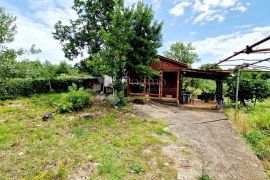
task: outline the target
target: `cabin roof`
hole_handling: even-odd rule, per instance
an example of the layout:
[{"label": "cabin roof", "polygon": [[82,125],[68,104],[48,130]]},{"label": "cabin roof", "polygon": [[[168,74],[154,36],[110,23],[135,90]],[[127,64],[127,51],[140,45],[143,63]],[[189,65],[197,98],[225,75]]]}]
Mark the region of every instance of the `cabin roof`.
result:
[{"label": "cabin roof", "polygon": [[187,68],[188,66],[188,65],[179,61],[168,58],[163,56],[159,55],[159,59],[162,61],[166,61],[174,64],[182,67]]}]

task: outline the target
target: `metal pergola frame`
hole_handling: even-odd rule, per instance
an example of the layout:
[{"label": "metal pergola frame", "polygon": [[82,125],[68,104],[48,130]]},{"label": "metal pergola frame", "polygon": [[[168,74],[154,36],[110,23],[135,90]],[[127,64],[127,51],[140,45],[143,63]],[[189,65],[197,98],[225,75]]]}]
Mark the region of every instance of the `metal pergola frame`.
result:
[{"label": "metal pergola frame", "polygon": [[[236,95],[236,99],[235,108],[237,111],[238,106],[237,101],[238,103],[239,95],[239,87],[240,75],[240,71],[249,72],[270,72],[270,66],[264,65],[259,65],[262,63],[266,62],[270,62],[270,57],[269,57],[262,59],[243,59],[245,58],[237,59],[232,59],[241,54],[254,54],[261,53],[266,54],[270,53],[270,48],[258,48],[258,46],[268,41],[270,41],[270,36],[267,37],[251,45],[246,46],[245,48],[224,59],[219,61],[219,62],[212,65],[211,68],[212,68],[219,65],[219,66],[223,66],[232,67],[231,71],[237,72],[237,80]],[[241,64],[237,64],[236,62],[239,61],[245,61]],[[246,69],[244,68],[249,68],[249,67],[253,69]],[[235,118],[236,116],[236,111],[235,112]],[[230,64],[232,62],[235,64]],[[225,63],[226,61],[226,64],[222,64]]]}]

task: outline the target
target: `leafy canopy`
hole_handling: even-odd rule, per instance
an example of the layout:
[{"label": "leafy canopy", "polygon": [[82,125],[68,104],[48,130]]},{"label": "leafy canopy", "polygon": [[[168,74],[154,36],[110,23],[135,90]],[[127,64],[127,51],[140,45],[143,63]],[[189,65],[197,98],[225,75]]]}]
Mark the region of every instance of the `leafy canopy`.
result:
[{"label": "leafy canopy", "polygon": [[91,73],[107,74],[112,76],[115,81],[114,86],[117,91],[123,91],[122,78],[125,76],[130,74],[143,75],[148,75],[153,73],[149,66],[151,64],[157,61],[157,48],[161,47],[162,43],[161,31],[162,23],[154,22],[154,15],[152,9],[140,2],[137,5],[130,8],[125,8],[123,0],[88,0],[84,1],[80,0],[75,0],[73,8],[75,9],[78,15],[78,19],[70,21],[71,25],[64,25],[59,21],[55,26],[54,37],[61,42],[66,57],[72,60],[86,50],[87,52],[87,58],[83,60],[80,64],[83,65],[83,69]]},{"label": "leafy canopy", "polygon": [[14,41],[14,37],[16,33],[16,27],[15,20],[16,22],[16,17],[6,12],[4,8],[2,7],[0,7],[0,62],[9,59],[14,59],[16,56],[16,51],[11,49],[9,49],[3,44],[9,43]]},{"label": "leafy canopy", "polygon": [[222,70],[222,68],[220,66],[211,64],[205,64],[201,65],[200,69],[205,70]]},{"label": "leafy canopy", "polygon": [[13,41],[14,40],[14,36],[16,33],[16,27],[15,20],[16,22],[16,17],[4,11],[6,10],[2,7],[0,7],[0,44],[2,47],[2,44],[7,43],[9,43]]},{"label": "leafy canopy", "polygon": [[172,59],[182,62],[190,66],[194,63],[199,61],[199,57],[198,56],[194,51],[195,49],[192,45],[192,43],[186,43],[186,44],[182,42],[177,42],[171,45],[169,50],[165,52],[165,56]]},{"label": "leafy canopy", "polygon": [[[270,97],[270,84],[267,78],[269,78],[269,73],[248,72],[242,72],[240,76],[239,87],[239,101],[243,103],[245,106],[245,101],[249,100],[253,100],[257,99],[261,100],[265,98]],[[228,96],[233,100],[235,100],[236,94],[235,95],[236,89],[237,77],[235,76],[227,79],[226,81],[228,85],[229,89],[228,90]]]}]

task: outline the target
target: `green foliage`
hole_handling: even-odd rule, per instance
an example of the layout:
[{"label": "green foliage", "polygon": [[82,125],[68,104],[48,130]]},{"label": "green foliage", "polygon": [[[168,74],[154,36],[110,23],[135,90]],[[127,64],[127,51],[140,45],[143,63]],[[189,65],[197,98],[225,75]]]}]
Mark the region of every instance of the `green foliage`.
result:
[{"label": "green foliage", "polygon": [[244,135],[247,141],[251,146],[259,158],[263,159],[265,158],[269,158],[270,156],[270,138],[268,137],[260,131],[256,130],[252,130],[252,131]]},{"label": "green foliage", "polygon": [[205,70],[222,70],[222,68],[220,66],[216,65],[213,66],[213,64],[205,64],[201,65],[200,69]]},{"label": "green foliage", "polygon": [[132,32],[129,38],[128,42],[132,49],[128,52],[127,56],[126,73],[132,74],[137,77],[142,77],[151,75],[154,73],[150,66],[150,65],[159,61],[157,57],[157,49],[162,46],[162,37],[161,32],[163,23],[160,23],[154,20],[154,13],[151,7],[147,6],[142,3],[138,3],[137,5],[132,7],[130,10],[132,14],[131,19],[132,27],[131,25]]},{"label": "green foliage", "polygon": [[13,49],[10,49],[6,47],[6,44],[14,41],[14,37],[16,33],[16,23],[15,25],[16,17],[6,12],[4,8],[0,7],[0,80],[3,79],[3,78],[5,74],[5,68],[3,71],[3,66],[9,59],[14,60],[16,56],[17,52]]},{"label": "green foliage", "polygon": [[[211,80],[200,79],[196,79],[186,78],[184,82],[184,86],[186,87],[186,91],[196,96],[196,95],[199,96],[198,98],[206,100],[206,101],[210,99],[214,99],[216,91],[216,85],[215,81]],[[224,86],[223,92],[226,88],[226,85],[224,84],[223,88]],[[197,92],[196,90],[197,88]]]},{"label": "green foliage", "polygon": [[91,95],[82,89],[84,88],[81,88],[77,90],[77,87],[74,83],[73,85],[69,87],[69,92],[62,97],[57,105],[60,112],[68,112],[77,111],[82,109],[90,105],[91,105],[90,96]]},{"label": "green foliage", "polygon": [[270,105],[270,99],[266,100],[258,103],[256,107],[254,107],[252,103],[247,103],[246,107],[242,108],[237,112],[240,113],[236,116],[239,117],[235,119],[234,116],[235,111],[231,109],[226,109],[226,114],[227,114],[238,129],[243,135],[247,143],[251,146],[253,150],[260,159],[263,160],[265,167],[269,174],[270,170],[269,166],[270,156]]},{"label": "green foliage", "polygon": [[112,94],[107,97],[108,103],[110,107],[114,107],[117,106],[120,101],[120,99],[117,95],[116,93],[114,94]]},{"label": "green foliage", "polygon": [[82,87],[87,84],[87,82],[91,79],[87,78],[63,78],[49,79],[51,80],[39,78],[40,79],[32,79],[28,78],[24,79],[14,78],[16,79],[11,79],[8,81],[0,81],[0,100],[6,99],[10,99],[15,98],[19,96],[30,96],[34,94],[50,93],[52,89],[56,93],[68,91],[68,87],[72,85],[73,83],[80,87]]},{"label": "green foliage", "polygon": [[133,162],[129,165],[129,166],[131,170],[135,173],[140,175],[144,173],[145,171],[141,166]]},{"label": "green foliage", "polygon": [[153,70],[151,70],[150,65],[155,62],[157,62],[157,48],[161,47],[161,31],[162,25],[154,20],[154,15],[152,9],[140,2],[137,5],[130,8],[125,8],[123,0],[110,0],[92,1],[88,0],[86,1],[78,0],[74,2],[74,8],[78,15],[78,20],[71,20],[71,26],[63,25],[62,22],[58,22],[55,26],[54,38],[58,40],[62,43],[65,54],[66,57],[72,60],[80,54],[82,53],[83,49],[87,49],[89,56],[78,65],[85,71],[102,74],[107,74],[113,77],[114,81],[114,89],[120,99],[120,103],[123,104],[123,100],[122,95],[124,87],[122,80],[127,74],[136,74],[141,76],[153,74]]},{"label": "green foliage", "polygon": [[71,65],[70,65],[65,61],[61,61],[60,63],[56,68],[55,73],[56,75],[67,74],[71,74],[71,72],[73,69]]},{"label": "green foliage", "polygon": [[[262,73],[256,73],[242,72],[240,77],[239,88],[239,101],[243,103],[245,106],[245,101],[257,99],[260,100],[264,99],[270,96],[270,85],[268,81],[264,79],[261,78]],[[236,97],[235,92],[236,94],[236,89],[237,77],[235,76],[236,77],[231,77],[226,80],[226,81],[228,85],[228,90],[227,94],[234,102]]]},{"label": "green foliage", "polygon": [[77,70],[70,65],[69,65],[64,61],[63,61],[58,65],[54,65],[49,62],[50,61],[44,61],[46,62],[42,63],[39,61],[35,61],[23,60],[21,61],[7,61],[0,63],[0,77],[1,79],[14,78],[54,78],[62,74],[70,75],[74,75],[78,74]]},{"label": "green foliage", "polygon": [[260,131],[256,130],[254,130],[250,132],[247,134],[245,134],[245,137],[248,143],[253,146],[256,146],[259,142],[260,141],[265,138],[265,134],[264,136]]},{"label": "green foliage", "polygon": [[[6,13],[4,8],[0,7],[0,45],[1,45],[4,43],[9,43],[13,41],[16,33],[16,25],[15,23],[16,19],[17,18],[12,15],[8,13]],[[0,46],[1,47],[3,46]]]},{"label": "green foliage", "polygon": [[[41,52],[41,50],[40,49],[36,49],[34,44],[31,46],[30,50],[25,50],[21,48],[17,50],[8,48],[5,44],[10,43],[14,41],[14,37],[17,31],[16,32],[17,29],[15,21],[16,21],[16,17],[9,13],[7,13],[3,7],[0,7],[0,68],[8,61],[15,61],[15,58],[20,55],[25,54],[36,54]],[[2,73],[1,75],[0,73],[0,78],[3,78]],[[1,69],[0,72],[1,73]]]},{"label": "green foliage", "polygon": [[71,25],[63,25],[60,20],[55,26],[54,38],[58,40],[62,43],[65,55],[67,58],[72,60],[82,53],[82,49],[87,49],[87,53],[88,52],[91,60],[92,55],[98,53],[101,49],[103,42],[102,34],[101,33],[102,29],[108,29],[109,25],[112,20],[113,13],[115,5],[115,2],[121,2],[121,0],[76,0],[73,7],[79,17],[75,20],[71,20]]},{"label": "green foliage", "polygon": [[191,67],[192,64],[199,61],[199,59],[198,55],[194,52],[195,49],[190,42],[186,44],[182,42],[176,42],[170,46],[170,50],[165,52],[165,56],[172,59],[182,62],[186,64]]},{"label": "green foliage", "polygon": [[[176,179],[177,175],[177,171],[173,168],[163,167],[163,162],[168,162],[169,158],[161,153],[163,138],[159,136],[155,136],[155,129],[160,126],[166,126],[161,122],[157,121],[151,122],[139,117],[129,115],[133,113],[132,108],[127,108],[129,113],[120,111],[119,109],[109,108],[103,104],[95,103],[91,108],[87,110],[90,113],[100,112],[102,116],[96,116],[92,121],[79,121],[77,120],[83,112],[59,114],[55,113],[55,120],[51,123],[42,123],[40,118],[47,112],[53,112],[55,107],[49,105],[60,99],[63,94],[43,94],[41,95],[36,95],[30,98],[22,98],[14,100],[4,101],[3,105],[0,109],[0,117],[5,119],[5,123],[0,123],[0,153],[5,157],[0,164],[0,175],[1,179],[19,179],[23,177],[27,179],[66,179],[75,177],[77,175],[76,170],[82,169],[86,176],[90,179],[135,179],[141,178],[131,170],[129,166],[133,161],[145,170],[145,176],[157,172],[166,179]],[[153,166],[149,165],[149,158],[156,158],[158,162],[162,162],[161,166]],[[84,170],[88,170],[92,163],[100,163],[93,172]],[[145,156],[145,149],[154,149]],[[8,104],[17,104],[22,106],[12,107]],[[17,153],[10,153],[15,148]],[[24,154],[17,156],[19,152],[24,152]]]},{"label": "green foliage", "polygon": [[199,177],[199,180],[211,180],[210,176],[208,174],[204,173]]}]

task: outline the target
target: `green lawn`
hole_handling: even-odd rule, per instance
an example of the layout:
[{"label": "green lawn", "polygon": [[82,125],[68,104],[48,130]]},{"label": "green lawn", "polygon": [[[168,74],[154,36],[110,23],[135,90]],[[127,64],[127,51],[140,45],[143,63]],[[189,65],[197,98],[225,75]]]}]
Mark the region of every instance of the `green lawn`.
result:
[{"label": "green lawn", "polygon": [[270,177],[270,99],[268,99],[263,102],[258,103],[255,108],[252,104],[248,104],[248,106],[240,109],[235,120],[234,113],[234,109],[226,109],[226,113],[229,118],[238,131],[242,134],[246,141],[252,148],[256,154],[263,162],[265,168],[269,177]]},{"label": "green lawn", "polygon": [[[171,167],[163,166],[164,162],[171,162],[173,161],[161,153],[161,146],[165,144],[162,140],[164,136],[173,137],[169,133],[163,130],[166,125],[160,121],[156,120],[150,120],[135,116],[130,105],[121,109],[115,109],[109,108],[106,104],[95,102],[92,107],[87,108],[80,112],[61,114],[56,111],[55,103],[64,94],[53,94],[49,95],[37,95],[30,98],[20,98],[16,100],[1,102],[0,111],[0,178],[19,179],[23,178],[28,179],[66,179],[71,177],[86,176],[92,179],[100,178],[105,179],[144,179],[148,177],[152,177],[168,179],[175,179],[177,175],[176,170]],[[95,114],[96,118],[87,120],[79,120],[79,115],[86,112],[90,112]],[[53,112],[56,119],[44,123],[41,119],[46,112]],[[148,163],[155,161],[155,163]]]}]

